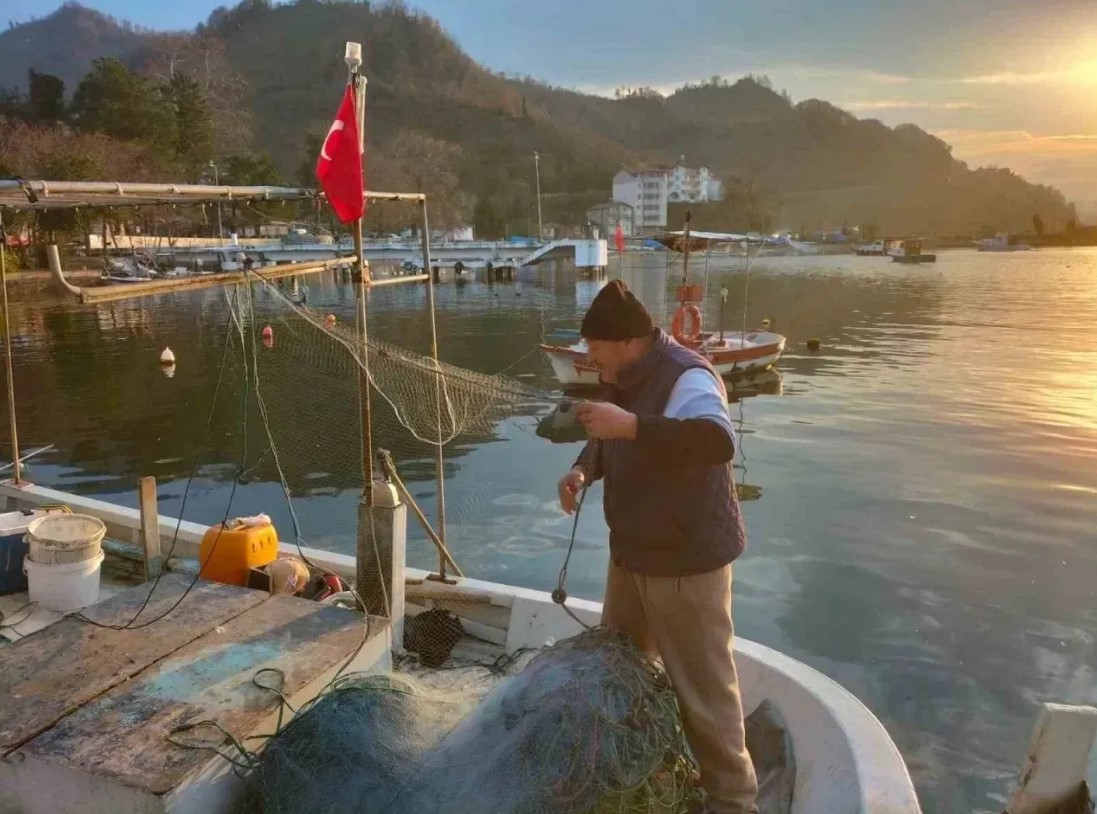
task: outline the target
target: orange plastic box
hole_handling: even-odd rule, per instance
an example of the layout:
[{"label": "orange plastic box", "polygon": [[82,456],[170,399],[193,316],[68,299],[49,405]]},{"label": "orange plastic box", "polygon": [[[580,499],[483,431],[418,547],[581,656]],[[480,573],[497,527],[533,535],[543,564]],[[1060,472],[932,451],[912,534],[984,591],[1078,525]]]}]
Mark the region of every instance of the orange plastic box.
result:
[{"label": "orange plastic box", "polygon": [[201,577],[213,581],[242,586],[246,586],[249,568],[265,566],[277,558],[278,550],[278,535],[272,523],[258,526],[224,527],[220,525],[211,526],[204,535],[200,546],[199,559],[201,566]]}]

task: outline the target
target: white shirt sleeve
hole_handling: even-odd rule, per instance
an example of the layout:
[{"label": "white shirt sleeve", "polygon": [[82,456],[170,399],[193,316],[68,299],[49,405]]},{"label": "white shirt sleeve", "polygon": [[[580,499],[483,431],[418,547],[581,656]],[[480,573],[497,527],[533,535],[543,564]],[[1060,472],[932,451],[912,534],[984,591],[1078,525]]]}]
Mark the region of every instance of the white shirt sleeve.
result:
[{"label": "white shirt sleeve", "polygon": [[675,384],[664,408],[664,416],[668,418],[689,419],[706,419],[711,420],[723,427],[737,448],[737,439],[731,420],[724,390],[711,372],[703,368],[692,368],[681,374]]}]

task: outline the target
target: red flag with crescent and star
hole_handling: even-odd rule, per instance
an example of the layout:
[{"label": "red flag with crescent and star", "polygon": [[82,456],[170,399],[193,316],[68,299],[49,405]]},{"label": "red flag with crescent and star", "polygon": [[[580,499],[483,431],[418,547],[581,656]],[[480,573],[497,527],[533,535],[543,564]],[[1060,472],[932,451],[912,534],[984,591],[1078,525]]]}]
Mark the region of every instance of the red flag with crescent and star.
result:
[{"label": "red flag with crescent and star", "polygon": [[360,144],[355,107],[354,85],[348,84],[338,112],[323,142],[316,166],[316,176],[336,214],[343,223],[349,223],[362,218],[364,211],[364,187]]},{"label": "red flag with crescent and star", "polygon": [[615,246],[618,253],[623,252],[625,248],[625,242],[621,223],[619,220],[616,225],[615,236]]}]

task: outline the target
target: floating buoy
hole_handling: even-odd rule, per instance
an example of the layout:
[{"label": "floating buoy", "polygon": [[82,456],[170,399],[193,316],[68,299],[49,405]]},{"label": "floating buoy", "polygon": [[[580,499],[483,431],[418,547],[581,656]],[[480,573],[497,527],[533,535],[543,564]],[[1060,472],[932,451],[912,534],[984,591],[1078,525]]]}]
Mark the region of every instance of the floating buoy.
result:
[{"label": "floating buoy", "polygon": [[818,338],[812,338],[807,340],[806,345],[808,349],[812,351],[816,351],[820,349],[821,343]]},{"label": "floating buoy", "polygon": [[328,314],[326,318],[326,323],[329,327],[333,327],[336,323],[336,318],[334,314]]},{"label": "floating buoy", "polygon": [[262,330],[262,337],[265,339],[269,339],[273,338],[273,330],[270,325],[266,325]]},{"label": "floating buoy", "polygon": [[767,329],[770,328],[771,324],[771,320],[768,318],[764,318],[761,323],[763,327]]},{"label": "floating buoy", "polygon": [[262,342],[265,348],[269,349],[273,348],[274,343],[273,336],[263,335]]},{"label": "floating buoy", "polygon": [[175,357],[169,346],[164,348],[160,356],[160,363],[163,365],[174,365],[175,361]]},{"label": "floating buoy", "polygon": [[265,567],[270,579],[270,593],[293,595],[303,591],[310,578],[309,569],[303,561],[295,557],[282,557],[272,562]]}]

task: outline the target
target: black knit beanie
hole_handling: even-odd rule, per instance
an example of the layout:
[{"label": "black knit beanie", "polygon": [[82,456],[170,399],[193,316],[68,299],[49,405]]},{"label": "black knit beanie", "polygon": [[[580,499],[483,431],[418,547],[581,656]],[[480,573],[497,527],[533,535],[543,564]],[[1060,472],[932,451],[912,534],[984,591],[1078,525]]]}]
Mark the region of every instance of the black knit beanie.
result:
[{"label": "black knit beanie", "polygon": [[621,280],[610,280],[596,295],[582,321],[580,333],[583,338],[590,340],[623,341],[630,339],[647,337],[653,332],[654,327],[650,314],[644,306]]}]

